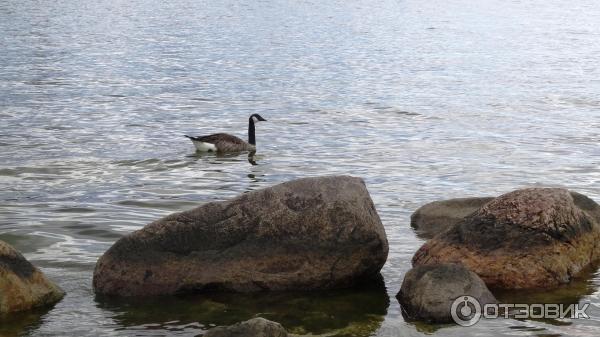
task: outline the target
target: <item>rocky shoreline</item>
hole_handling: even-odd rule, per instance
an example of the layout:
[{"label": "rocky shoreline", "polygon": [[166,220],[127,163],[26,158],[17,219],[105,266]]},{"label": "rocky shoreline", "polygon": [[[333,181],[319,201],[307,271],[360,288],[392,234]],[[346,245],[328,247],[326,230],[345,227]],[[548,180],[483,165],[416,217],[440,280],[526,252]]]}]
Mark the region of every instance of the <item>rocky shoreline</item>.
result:
[{"label": "rocky shoreline", "polygon": [[[93,285],[96,293],[103,296],[136,297],[190,293],[291,291],[307,291],[348,288],[378,277],[388,255],[388,243],[384,228],[362,178],[335,176],[300,179],[244,194],[228,201],[214,202],[160,219],[118,240],[98,261],[94,273]],[[407,272],[397,297],[405,319],[435,323],[451,323],[450,310],[453,301],[461,296],[470,296],[482,303],[498,303],[494,292],[526,289],[547,290],[566,284],[600,260],[600,205],[580,193],[558,188],[526,188],[495,197],[450,199],[426,204],[413,213],[411,224],[418,235],[428,239],[414,255],[412,261],[413,268]],[[0,241],[0,315],[55,304],[65,293],[8,244]],[[280,324],[257,318],[236,325],[209,330],[205,336],[291,336]]]},{"label": "rocky shoreline", "polygon": [[[412,261],[414,267],[437,266],[450,263],[461,265],[478,276],[492,291],[532,289],[537,291],[550,290],[570,282],[587,268],[594,265],[600,258],[600,206],[589,198],[579,193],[557,188],[530,188],[513,191],[495,198],[480,198],[456,199],[428,204],[416,211],[412,218],[412,228],[425,227],[428,234],[435,234],[414,255]],[[448,322],[447,316],[441,315],[437,317],[424,316],[413,310],[409,316],[436,322]],[[448,300],[440,297],[439,301],[444,301],[450,310]],[[470,213],[473,205],[481,205]],[[411,302],[405,299],[401,304]],[[465,215],[462,219],[457,214]],[[409,304],[402,308],[410,308]]]}]

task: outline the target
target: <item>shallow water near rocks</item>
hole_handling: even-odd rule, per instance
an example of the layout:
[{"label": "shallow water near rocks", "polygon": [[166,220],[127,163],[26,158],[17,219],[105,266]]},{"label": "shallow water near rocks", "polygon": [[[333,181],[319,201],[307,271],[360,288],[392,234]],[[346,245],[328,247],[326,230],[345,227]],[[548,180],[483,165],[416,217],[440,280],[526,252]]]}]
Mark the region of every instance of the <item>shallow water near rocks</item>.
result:
[{"label": "shallow water near rocks", "polygon": [[[0,3],[0,237],[11,244],[68,292],[55,307],[0,319],[0,335],[114,336],[199,335],[209,327],[260,316],[279,321],[293,333],[332,336],[476,336],[492,334],[506,336],[597,336],[600,330],[600,274],[595,270],[573,284],[553,292],[534,295],[511,293],[500,296],[503,301],[592,302],[587,320],[544,321],[503,319],[483,321],[471,327],[404,322],[395,297],[413,254],[424,241],[409,227],[409,215],[423,203],[444,198],[495,195],[526,186],[563,186],[600,200],[600,131],[597,121],[600,110],[600,3],[591,0],[557,1],[361,1],[185,1],[57,1],[7,1]],[[114,300],[96,297],[90,284],[95,261],[115,240],[164,215],[296,178],[330,174],[349,174],[364,178],[386,229],[390,245],[389,259],[383,270],[384,284],[360,289],[311,294],[195,295],[142,300]],[[194,155],[192,144],[181,135],[229,132],[245,137],[248,115],[258,112],[269,121],[257,124],[258,152],[250,163],[246,155]]]}]

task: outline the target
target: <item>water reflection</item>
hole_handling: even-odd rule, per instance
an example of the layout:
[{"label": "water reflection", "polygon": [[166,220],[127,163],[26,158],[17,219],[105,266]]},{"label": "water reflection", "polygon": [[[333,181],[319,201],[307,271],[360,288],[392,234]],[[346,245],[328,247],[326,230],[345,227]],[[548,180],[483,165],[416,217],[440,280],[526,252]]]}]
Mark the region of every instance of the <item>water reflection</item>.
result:
[{"label": "water reflection", "polygon": [[29,332],[34,331],[42,324],[43,316],[49,312],[54,307],[50,307],[36,308],[32,310],[23,312],[7,314],[0,314],[0,336],[7,337],[11,337],[22,336]]},{"label": "water reflection", "polygon": [[[600,264],[596,264],[587,268],[573,280],[570,283],[551,290],[522,291],[494,291],[494,294],[501,303],[521,303],[532,304],[536,303],[545,304],[563,304],[565,307],[572,304],[579,304],[590,303],[589,299],[592,295],[596,294],[600,285],[595,277],[599,270]],[[573,325],[573,320],[551,319],[532,319],[530,320],[558,326]],[[600,311],[597,306],[591,305],[587,313],[595,319],[600,319]]]},{"label": "water reflection", "polygon": [[192,158],[196,158],[196,160],[202,160],[212,164],[222,162],[240,161],[242,160],[237,158],[247,154],[247,161],[252,165],[258,165],[257,161],[256,151],[250,152],[228,152],[224,153],[220,152],[196,152],[186,156]]},{"label": "water reflection", "polygon": [[258,316],[279,322],[290,332],[298,334],[326,334],[330,336],[368,336],[377,331],[384,319],[390,302],[382,279],[380,278],[367,285],[362,285],[352,289],[315,292],[286,292],[239,294],[228,293],[212,294],[197,294],[181,296],[139,299],[96,297],[96,301],[101,308],[114,313],[113,319],[123,326],[124,330],[155,326],[162,329],[177,331],[193,329],[203,330],[216,325],[229,325]]}]

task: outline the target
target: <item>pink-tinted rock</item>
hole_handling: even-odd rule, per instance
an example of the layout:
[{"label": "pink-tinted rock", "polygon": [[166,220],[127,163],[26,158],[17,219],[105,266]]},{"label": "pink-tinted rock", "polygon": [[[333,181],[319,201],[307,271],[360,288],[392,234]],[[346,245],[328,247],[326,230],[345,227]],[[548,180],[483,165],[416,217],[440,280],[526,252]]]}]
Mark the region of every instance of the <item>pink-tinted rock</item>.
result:
[{"label": "pink-tinted rock", "polygon": [[44,276],[44,274],[35,267],[28,261],[16,250],[5,242],[0,241],[0,314],[28,310],[36,307],[40,307],[53,304],[63,298],[64,292],[55,284]]},{"label": "pink-tinted rock", "polygon": [[582,270],[600,258],[600,250],[598,244],[600,237],[600,206],[590,199],[581,194],[558,188],[530,188],[512,192],[501,196],[487,203],[478,210],[444,232],[439,234],[422,246],[413,257],[413,266],[437,263],[461,263],[481,277],[489,287],[513,289],[526,288],[550,288],[568,282]]}]

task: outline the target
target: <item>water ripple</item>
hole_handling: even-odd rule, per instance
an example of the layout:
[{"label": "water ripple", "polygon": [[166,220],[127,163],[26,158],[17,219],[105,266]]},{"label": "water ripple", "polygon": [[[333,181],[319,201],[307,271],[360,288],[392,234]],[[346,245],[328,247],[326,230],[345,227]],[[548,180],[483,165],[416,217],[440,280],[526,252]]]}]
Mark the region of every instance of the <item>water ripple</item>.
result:
[{"label": "water ripple", "polygon": [[[296,178],[329,174],[350,174],[364,178],[386,228],[390,244],[389,260],[383,271],[390,300],[383,322],[368,308],[340,318],[319,321],[319,315],[335,315],[334,310],[315,313],[314,331],[365,336],[395,331],[403,335],[540,335],[594,335],[599,326],[597,317],[562,326],[545,322],[493,321],[470,328],[418,326],[403,321],[395,297],[415,251],[423,242],[408,225],[411,212],[427,201],[445,198],[498,194],[525,186],[563,186],[600,200],[600,132],[595,121],[600,107],[599,26],[600,8],[595,0],[555,1],[513,1],[485,0],[476,6],[466,1],[303,1],[213,2],[180,0],[159,3],[145,0],[124,2],[96,1],[70,2],[62,0],[42,4],[30,0],[0,2],[0,45],[0,238],[16,246],[68,291],[67,297],[39,321],[26,319],[7,334],[54,335],[67,331],[79,336],[176,334],[195,335],[208,324],[230,323],[226,314],[205,315],[205,307],[198,308],[193,319],[187,303],[173,303],[174,318],[165,323],[149,309],[128,312],[128,305],[105,308],[95,299],[90,285],[94,262],[115,240],[162,216]],[[183,134],[233,133],[245,139],[248,115],[258,112],[270,122],[257,124],[258,153],[251,159],[244,155],[198,155]],[[341,295],[323,303],[346,308],[357,306]],[[598,306],[597,291],[582,296]],[[593,287],[598,288],[600,276],[593,275]]]}]

